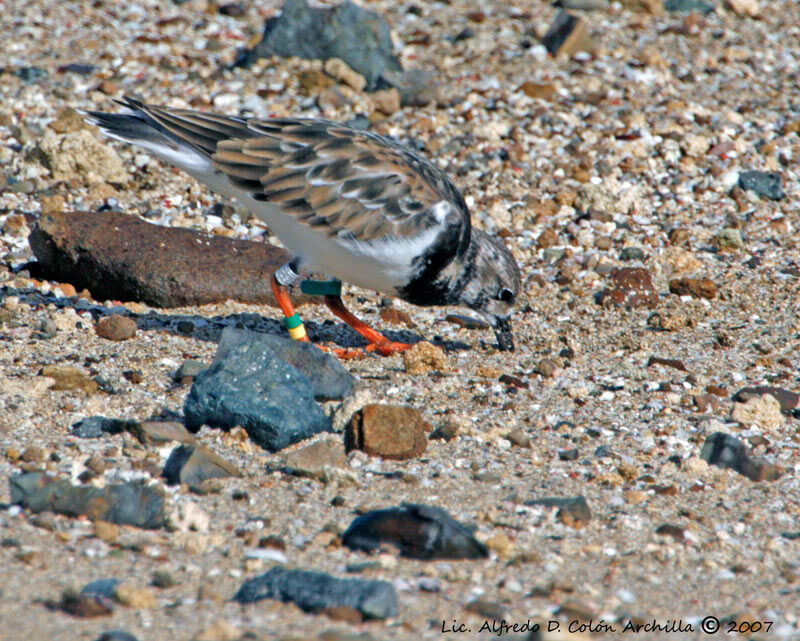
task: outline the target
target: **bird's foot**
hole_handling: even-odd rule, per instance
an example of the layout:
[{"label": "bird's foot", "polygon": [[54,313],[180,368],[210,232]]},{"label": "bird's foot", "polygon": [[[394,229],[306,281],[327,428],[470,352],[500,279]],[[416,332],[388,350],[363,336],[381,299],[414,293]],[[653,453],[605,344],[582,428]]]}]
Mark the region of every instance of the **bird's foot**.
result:
[{"label": "bird's foot", "polygon": [[390,356],[396,353],[401,353],[411,348],[411,344],[390,341],[386,339],[382,341],[371,343],[365,348],[368,353],[376,352],[383,356]]}]

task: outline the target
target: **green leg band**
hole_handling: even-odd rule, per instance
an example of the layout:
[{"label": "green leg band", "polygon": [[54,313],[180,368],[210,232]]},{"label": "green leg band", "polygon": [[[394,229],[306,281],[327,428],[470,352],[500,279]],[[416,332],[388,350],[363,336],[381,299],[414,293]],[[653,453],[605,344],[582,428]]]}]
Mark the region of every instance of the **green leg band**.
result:
[{"label": "green leg band", "polygon": [[300,284],[300,288],[303,293],[308,295],[329,296],[341,296],[341,281],[335,280],[322,281],[304,280]]},{"label": "green leg band", "polygon": [[284,324],[286,328],[290,330],[298,327],[303,324],[298,314],[296,313],[289,317],[284,318]]}]

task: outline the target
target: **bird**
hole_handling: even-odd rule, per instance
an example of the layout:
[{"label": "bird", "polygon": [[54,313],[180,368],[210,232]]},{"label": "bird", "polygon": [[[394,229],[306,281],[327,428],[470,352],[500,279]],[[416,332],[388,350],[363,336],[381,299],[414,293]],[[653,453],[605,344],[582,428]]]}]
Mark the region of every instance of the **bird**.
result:
[{"label": "bird", "polygon": [[[202,182],[212,191],[233,199],[261,219],[291,253],[292,258],[273,273],[271,285],[291,338],[309,341],[303,324],[296,313],[288,290],[305,274],[324,273],[330,281],[301,281],[301,291],[323,295],[329,309],[368,341],[366,351],[388,356],[408,349],[412,345],[392,341],[357,318],[345,306],[341,297],[341,282],[407,301],[416,306],[462,306],[477,312],[492,325],[500,351],[515,350],[510,318],[521,289],[520,269],[510,250],[500,240],[471,225],[470,212],[462,194],[445,173],[426,158],[390,137],[326,120],[307,118],[250,118],[150,105],[131,95],[115,101],[124,107],[121,112],[81,111],[85,119],[111,138],[137,145]],[[342,358],[356,357],[354,350],[333,349]]]}]

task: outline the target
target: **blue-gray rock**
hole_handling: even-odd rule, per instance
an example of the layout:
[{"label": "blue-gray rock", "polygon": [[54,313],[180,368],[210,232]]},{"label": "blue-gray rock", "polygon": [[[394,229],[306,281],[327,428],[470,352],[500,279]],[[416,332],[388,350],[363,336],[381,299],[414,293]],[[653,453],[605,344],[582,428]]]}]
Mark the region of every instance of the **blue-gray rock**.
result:
[{"label": "blue-gray rock", "polygon": [[225,358],[231,349],[238,346],[257,342],[266,346],[282,360],[293,366],[306,376],[313,386],[314,396],[317,401],[341,400],[353,394],[356,378],[346,370],[338,359],[309,343],[288,339],[284,337],[260,333],[228,327],[224,329],[220,337],[215,361]]},{"label": "blue-gray rock", "polygon": [[335,607],[348,607],[358,610],[366,619],[383,619],[396,616],[398,612],[398,604],[397,595],[393,585],[387,581],[352,579],[340,579],[327,574],[300,570],[292,570],[276,567],[264,574],[245,581],[232,600],[245,604],[265,599],[273,599],[285,602],[292,602],[306,612],[318,612]]},{"label": "blue-gray rock", "polygon": [[96,641],[139,641],[134,635],[122,630],[111,630],[102,633],[97,639]]},{"label": "blue-gray rock", "polygon": [[342,536],[342,543],[352,549],[370,552],[379,548],[381,544],[387,543],[396,546],[404,557],[420,559],[435,559],[484,558],[488,556],[487,548],[473,537],[472,532],[448,515],[446,511],[438,507],[418,504],[406,504],[398,508],[389,508],[369,512],[355,519]]},{"label": "blue-gray rock", "polygon": [[230,347],[213,362],[211,366],[197,376],[185,401],[184,410],[186,425],[190,431],[197,431],[203,424],[228,430],[238,425],[245,429],[252,440],[265,449],[276,451],[326,430],[330,427],[330,422],[314,399],[313,385],[304,374],[278,357],[264,342],[257,341]]},{"label": "blue-gray rock", "polygon": [[70,516],[85,516],[92,520],[101,520],[113,523],[152,529],[161,528],[165,521],[165,496],[161,488],[147,484],[141,480],[109,485],[105,487],[73,486],[69,480],[56,481],[42,473],[14,474],[9,479],[12,504],[19,504],[35,513],[50,511]]},{"label": "blue-gray rock", "polygon": [[109,418],[102,416],[92,416],[83,418],[72,425],[70,435],[82,438],[100,438],[108,434],[114,435],[125,431],[131,422],[126,420]]},{"label": "blue-gray rock", "polygon": [[579,528],[587,524],[592,519],[592,514],[588,504],[584,496],[579,495],[575,497],[548,497],[530,500],[525,502],[525,505],[534,506],[540,505],[546,507],[555,507],[559,508],[556,514],[557,519],[570,527]]},{"label": "blue-gray rock", "polygon": [[375,90],[384,71],[401,71],[400,61],[394,56],[389,24],[383,17],[347,1],[329,8],[315,8],[310,6],[306,0],[286,0],[280,15],[266,21],[262,40],[255,48],[244,53],[234,64],[245,66],[251,64],[256,58],[276,55],[286,57],[296,56],[300,58],[326,60],[330,58],[340,58],[367,80],[367,90]]},{"label": "blue-gray rock", "polygon": [[114,578],[105,578],[93,581],[85,585],[81,590],[81,594],[100,596],[108,598],[113,598],[116,587],[121,584],[121,580]]},{"label": "blue-gray rock", "polygon": [[694,11],[704,14],[710,13],[714,10],[714,6],[702,0],[664,0],[664,9],[669,12],[677,12],[686,13]]},{"label": "blue-gray rock", "polygon": [[744,190],[752,191],[761,196],[773,200],[778,200],[783,198],[782,177],[780,173],[776,172],[766,172],[755,170],[740,173],[738,184]]},{"label": "blue-gray rock", "polygon": [[175,448],[171,453],[164,467],[162,475],[170,485],[182,484],[197,485],[208,478],[224,478],[234,476],[238,477],[242,476],[241,470],[207,448],[194,445],[182,445]]}]

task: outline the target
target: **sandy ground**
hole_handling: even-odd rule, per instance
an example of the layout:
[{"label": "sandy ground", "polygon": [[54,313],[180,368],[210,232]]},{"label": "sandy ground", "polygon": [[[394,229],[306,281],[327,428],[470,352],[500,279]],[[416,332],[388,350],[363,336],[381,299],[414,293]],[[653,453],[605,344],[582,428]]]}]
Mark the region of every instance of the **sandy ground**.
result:
[{"label": "sandy ground", "polygon": [[[398,356],[347,363],[375,401],[414,405],[435,428],[452,421],[460,427],[455,440],[432,440],[422,458],[398,463],[352,454],[347,467],[356,482],[326,484],[281,473],[280,459],[237,438],[204,428],[201,440],[247,473],[203,497],[172,490],[172,502],[195,501],[211,518],[207,532],[121,530],[110,542],[97,537],[91,522],[60,516],[45,523],[9,505],[8,484],[0,483],[0,639],[95,640],[103,630],[124,629],[143,641],[186,639],[490,639],[483,617],[463,609],[476,596],[505,607],[505,622],[558,621],[563,633],[571,621],[594,620],[579,637],[800,639],[800,501],[798,493],[798,418],[759,414],[749,421],[732,421],[730,395],[745,386],[770,385],[799,390],[800,252],[798,248],[798,4],[787,0],[747,4],[718,2],[712,14],[651,14],[628,2],[581,14],[597,47],[595,55],[553,59],[537,44],[558,10],[541,2],[366,3],[390,20],[405,66],[418,65],[441,74],[440,102],[382,117],[368,95],[341,88],[350,105],[320,109],[297,79],[319,61],[263,60],[250,69],[218,72],[277,7],[269,2],[247,4],[243,17],[224,16],[203,1],[62,3],[37,0],[5,6],[0,17],[0,139],[3,308],[0,348],[0,473],[4,478],[25,468],[78,477],[93,454],[107,463],[104,479],[128,478],[164,461],[170,448],[144,448],[126,436],[80,441],[67,433],[74,422],[92,414],[139,419],[180,412],[188,388],[172,382],[172,373],[185,358],[212,359],[215,342],[153,327],[120,344],[96,336],[91,320],[56,302],[52,289],[11,271],[31,258],[20,213],[93,209],[112,197],[122,210],[161,223],[246,238],[264,238],[264,228],[245,214],[204,219],[215,198],[192,180],[124,145],[104,142],[123,162],[127,185],[81,172],[56,176],[39,162],[39,140],[74,123],[65,107],[112,108],[111,98],[132,90],[151,101],[231,113],[322,116],[340,120],[373,113],[375,131],[417,140],[465,192],[476,225],[502,235],[519,260],[527,287],[516,320],[516,353],[497,352],[491,334],[446,323],[446,311],[396,304],[416,322],[413,334],[451,342],[447,372],[409,375]],[[244,579],[266,569],[244,555],[263,536],[284,540],[288,565],[346,576],[346,566],[371,560],[337,545],[327,533],[344,531],[358,509],[394,506],[406,501],[440,505],[475,531],[493,552],[487,561],[420,562],[383,554],[357,576],[393,581],[399,592],[400,615],[387,622],[348,624],[270,601],[244,607],[228,601]],[[107,618],[79,618],[45,607],[65,590],[115,576],[155,597],[151,607],[117,605]],[[717,430],[734,435],[783,472],[778,481],[757,482],[699,459],[706,437]],[[655,307],[629,308],[597,303],[615,265],[649,269],[658,295]],[[47,364],[69,364],[107,380],[117,393],[52,390],[40,371]],[[533,498],[585,496],[594,516],[584,528],[567,527],[550,510],[524,505]],[[784,196],[774,201],[734,186],[744,170],[781,172]],[[229,304],[156,311],[173,316],[277,315],[275,309]],[[681,277],[710,278],[718,290],[711,300],[670,294],[668,281]],[[349,288],[345,296],[364,318],[379,325],[379,296]],[[148,587],[155,570],[168,570],[177,584],[167,588]],[[68,63],[93,63],[99,68],[89,76],[57,70]],[[622,630],[628,620],[665,626],[654,632]],[[717,635],[699,630],[705,616],[724,621]],[[36,66],[46,73],[27,82],[11,72]],[[59,329],[53,338],[41,338],[42,321],[51,318]],[[652,356],[679,360],[685,369],[648,363]],[[497,379],[507,373],[528,385],[511,388]],[[328,317],[310,306],[304,316],[319,323]],[[656,534],[662,525],[676,525],[677,536]],[[577,448],[577,459],[563,461],[558,452]],[[473,37],[452,42],[468,26]]]}]

